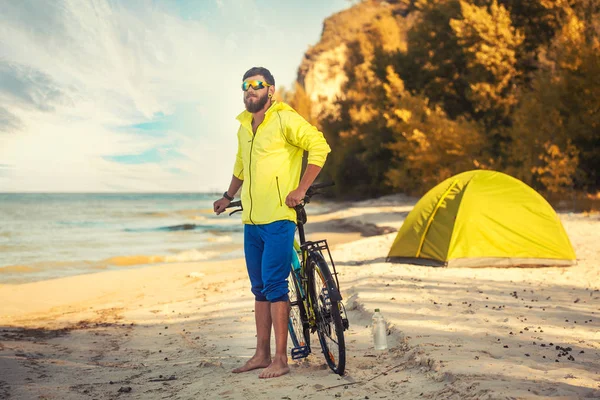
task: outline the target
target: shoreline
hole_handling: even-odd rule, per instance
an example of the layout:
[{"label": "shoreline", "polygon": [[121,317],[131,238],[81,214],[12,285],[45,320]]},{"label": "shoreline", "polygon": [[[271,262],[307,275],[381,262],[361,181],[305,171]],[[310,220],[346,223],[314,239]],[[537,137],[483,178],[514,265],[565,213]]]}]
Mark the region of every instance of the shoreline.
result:
[{"label": "shoreline", "polygon": [[[600,222],[597,217],[581,214],[560,214],[578,256],[576,267],[448,269],[385,263],[385,257],[396,232],[369,235],[343,232],[346,226],[368,226],[369,232],[398,227],[414,203],[399,198],[350,204],[327,213],[309,216],[315,235],[330,239],[351,328],[346,333],[347,373],[343,378],[333,374],[324,364],[316,336],[312,336],[313,354],[304,360],[290,361],[291,373],[278,379],[258,380],[259,370],[237,375],[229,372],[252,355],[255,347],[253,303],[243,259],[194,262],[154,265],[142,268],[116,270],[18,285],[0,285],[0,398],[111,399],[121,395],[137,399],[172,397],[244,399],[267,395],[273,398],[400,398],[589,398],[600,396],[600,249],[594,237]],[[390,326],[389,349],[380,353],[373,350],[369,325],[373,308],[380,308]]]},{"label": "shoreline", "polygon": [[[136,253],[129,253],[125,251],[109,253],[104,258],[92,259],[55,259],[51,261],[34,261],[27,263],[19,263],[0,266],[0,285],[18,285],[27,283],[58,279],[66,277],[93,274],[104,271],[109,271],[144,268],[156,265],[162,265],[166,267],[171,264],[192,262],[223,261],[239,258],[243,258],[243,230],[241,221],[228,220],[223,218],[224,226],[238,223],[241,229],[232,236],[210,238],[205,241],[200,240],[199,244],[193,247],[179,249],[171,253],[160,252]],[[310,223],[307,230],[308,237],[317,238],[317,233],[321,234],[325,233],[327,239],[331,246],[374,234],[373,226],[365,226],[360,224],[342,226],[338,221],[326,222],[318,224]],[[309,215],[309,221],[322,215],[327,215],[333,210],[343,209],[344,204],[332,202],[318,203],[314,214]],[[197,214],[203,214],[209,210],[179,210],[178,214],[185,214],[194,219],[198,218]]]}]

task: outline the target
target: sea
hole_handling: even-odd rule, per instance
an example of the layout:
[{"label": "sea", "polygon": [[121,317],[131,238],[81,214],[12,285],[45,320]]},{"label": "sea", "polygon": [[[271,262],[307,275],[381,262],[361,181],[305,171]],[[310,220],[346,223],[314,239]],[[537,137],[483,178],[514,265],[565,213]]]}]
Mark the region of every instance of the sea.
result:
[{"label": "sea", "polygon": [[211,260],[222,260],[243,257],[243,226],[240,212],[230,216],[227,212],[216,216],[212,210],[212,204],[221,195],[202,193],[124,194],[82,194],[0,193],[0,284],[16,284],[116,269],[141,267],[154,264],[162,264],[166,267],[172,263]]}]

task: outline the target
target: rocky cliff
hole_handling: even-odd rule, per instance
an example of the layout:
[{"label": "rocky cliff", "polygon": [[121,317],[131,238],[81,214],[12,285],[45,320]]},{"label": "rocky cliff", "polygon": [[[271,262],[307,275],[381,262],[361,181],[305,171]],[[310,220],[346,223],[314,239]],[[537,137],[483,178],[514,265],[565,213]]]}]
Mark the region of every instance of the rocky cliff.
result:
[{"label": "rocky cliff", "polygon": [[386,52],[405,50],[406,42],[406,33],[411,23],[410,12],[411,2],[402,0],[394,1],[367,0],[359,3],[324,20],[322,35],[320,41],[306,52],[298,71],[298,83],[302,86],[312,102],[312,117],[318,117],[324,114],[337,112],[333,103],[336,98],[344,98],[342,88],[347,79],[345,68],[348,56],[349,46],[358,46],[364,66],[368,68],[376,46],[381,46]]}]

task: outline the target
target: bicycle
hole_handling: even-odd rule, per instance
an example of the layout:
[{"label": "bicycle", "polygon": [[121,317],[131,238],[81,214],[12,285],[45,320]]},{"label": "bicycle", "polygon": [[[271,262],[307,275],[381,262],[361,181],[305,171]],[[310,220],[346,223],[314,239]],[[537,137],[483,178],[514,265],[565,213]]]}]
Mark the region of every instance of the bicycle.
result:
[{"label": "bicycle", "polygon": [[[327,364],[332,371],[340,375],[344,375],[346,357],[344,331],[349,328],[349,324],[339,288],[339,282],[334,262],[326,240],[307,241],[304,229],[307,219],[305,207],[314,195],[321,193],[317,190],[334,185],[331,183],[312,184],[307,191],[302,203],[295,207],[297,218],[297,226],[299,241],[295,239],[289,281],[290,315],[288,325],[288,330],[293,347],[291,351],[291,359],[299,359],[307,357],[313,352],[310,343],[310,334],[316,332]],[[240,207],[229,214],[231,215],[242,210],[241,200],[229,204],[227,208]],[[333,274],[323,254],[325,250],[333,269]]]}]

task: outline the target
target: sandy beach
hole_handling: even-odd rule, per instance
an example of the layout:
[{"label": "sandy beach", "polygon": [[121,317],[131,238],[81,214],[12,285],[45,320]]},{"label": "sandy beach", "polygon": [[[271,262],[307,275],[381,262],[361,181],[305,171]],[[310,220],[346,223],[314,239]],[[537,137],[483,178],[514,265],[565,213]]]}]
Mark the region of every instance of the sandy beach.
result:
[{"label": "sandy beach", "polygon": [[[144,268],[110,271],[17,285],[0,285],[0,399],[312,399],[331,398],[354,399],[573,399],[600,398],[600,214],[564,213],[559,214],[576,252],[579,263],[573,267],[448,269],[385,263],[385,258],[400,225],[417,200],[402,196],[391,196],[368,201],[342,204],[323,214],[310,216],[308,228],[313,238],[327,238],[332,245],[350,325],[347,335],[347,372],[342,378],[329,371],[317,346],[310,357],[298,362],[290,360],[291,374],[275,379],[259,380],[259,370],[237,375],[229,372],[253,355],[255,345],[253,302],[243,260],[160,264]],[[389,350],[374,351],[370,327],[373,308],[380,308],[389,323]]]}]

